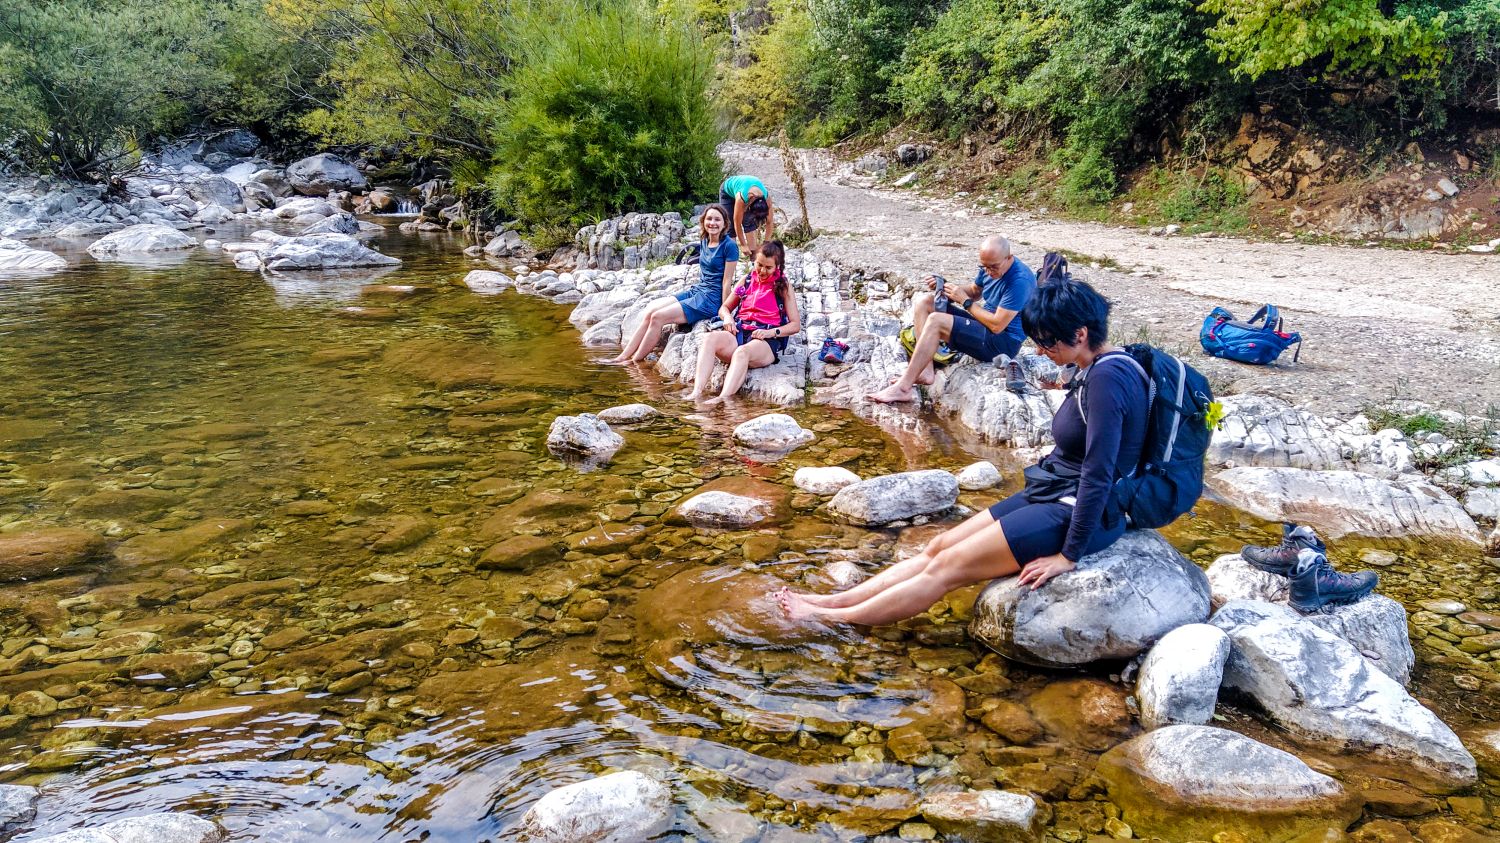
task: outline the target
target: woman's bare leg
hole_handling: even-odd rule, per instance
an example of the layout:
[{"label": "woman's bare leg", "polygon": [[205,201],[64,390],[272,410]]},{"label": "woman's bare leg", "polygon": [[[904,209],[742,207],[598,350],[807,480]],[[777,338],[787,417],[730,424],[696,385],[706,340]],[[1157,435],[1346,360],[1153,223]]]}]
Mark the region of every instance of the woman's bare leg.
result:
[{"label": "woman's bare leg", "polygon": [[656,309],[648,320],[646,336],[632,358],[635,362],[641,362],[660,345],[662,338],[662,329],[669,325],[684,324],[687,318],[680,302],[672,301]]},{"label": "woman's bare leg", "polygon": [[[679,302],[674,299],[666,299],[650,306],[631,338],[624,346],[619,355],[606,361],[610,363],[623,363],[633,358],[646,342],[651,333],[654,319],[659,314],[674,321],[666,321],[656,322],[655,333],[659,342],[661,328],[666,324],[680,324],[687,321]],[[642,360],[656,346],[653,342],[642,356]]]},{"label": "woman's bare leg", "polygon": [[750,369],[765,367],[774,362],[775,356],[767,342],[757,339],[740,346],[733,352],[719,397],[721,401],[735,396],[743,385]]},{"label": "woman's bare leg", "polygon": [[957,544],[966,538],[995,523],[990,511],[986,509],[971,516],[956,526],[932,538],[919,554],[893,564],[871,578],[844,591],[824,595],[800,592],[794,594],[806,603],[823,608],[845,608],[863,601],[921,572],[938,553]]},{"label": "woman's bare leg", "polygon": [[997,522],[938,552],[921,572],[853,606],[834,609],[818,607],[792,599],[786,608],[793,617],[808,616],[828,621],[870,625],[888,624],[920,614],[950,591],[975,582],[1012,575],[1019,571],[1019,566],[1010,549],[1001,525]]},{"label": "woman's bare leg", "polygon": [[734,337],[725,331],[709,331],[704,337],[699,349],[693,386],[683,397],[688,400],[695,400],[700,398],[707,392],[716,362],[720,360],[728,361],[736,348]]}]

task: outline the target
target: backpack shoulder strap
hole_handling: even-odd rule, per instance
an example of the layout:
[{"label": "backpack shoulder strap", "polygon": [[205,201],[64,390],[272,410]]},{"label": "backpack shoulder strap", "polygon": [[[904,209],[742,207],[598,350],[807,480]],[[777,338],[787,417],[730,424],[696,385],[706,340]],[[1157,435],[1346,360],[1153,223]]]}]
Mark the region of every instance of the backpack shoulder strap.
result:
[{"label": "backpack shoulder strap", "polygon": [[[1148,389],[1148,405],[1155,395],[1155,385],[1150,375],[1133,355],[1127,351],[1121,349],[1116,352],[1111,352],[1096,359],[1091,369],[1108,360],[1120,358],[1127,362],[1128,366],[1140,374]],[[1088,421],[1084,399],[1088,378],[1086,375],[1078,384],[1076,394],[1081,418],[1086,426]]]}]

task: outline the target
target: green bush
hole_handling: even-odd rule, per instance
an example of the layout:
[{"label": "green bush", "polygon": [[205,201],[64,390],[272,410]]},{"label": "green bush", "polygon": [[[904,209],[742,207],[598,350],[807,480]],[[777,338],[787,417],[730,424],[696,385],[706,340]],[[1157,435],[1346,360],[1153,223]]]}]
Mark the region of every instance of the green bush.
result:
[{"label": "green bush", "polygon": [[1207,36],[1219,59],[1230,64],[1235,74],[1254,80],[1274,71],[1302,68],[1353,71],[1372,69],[1388,75],[1422,75],[1432,73],[1444,57],[1442,17],[1423,22],[1412,16],[1387,17],[1375,0],[1306,0],[1292,5],[1278,0],[1204,0],[1201,9],[1219,17]]},{"label": "green bush", "polygon": [[575,0],[515,7],[508,23],[517,66],[506,85],[508,97],[492,104],[490,126],[493,161],[488,183],[500,208],[533,226],[580,224],[626,210],[665,207],[715,195],[723,169],[715,151],[720,138],[707,97],[713,59],[693,29],[656,18],[650,6],[631,0],[600,4]]}]

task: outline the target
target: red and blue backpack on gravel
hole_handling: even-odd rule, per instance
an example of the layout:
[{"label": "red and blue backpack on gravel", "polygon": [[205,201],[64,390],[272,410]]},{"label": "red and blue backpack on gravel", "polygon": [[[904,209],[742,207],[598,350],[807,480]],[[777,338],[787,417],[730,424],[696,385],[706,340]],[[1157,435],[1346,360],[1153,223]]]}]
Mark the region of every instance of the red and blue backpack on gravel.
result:
[{"label": "red and blue backpack on gravel", "polygon": [[1215,307],[1204,321],[1200,334],[1200,342],[1205,352],[1213,356],[1245,363],[1264,365],[1275,361],[1286,348],[1296,343],[1295,362],[1299,359],[1302,339],[1298,332],[1283,332],[1283,322],[1276,307],[1266,303],[1246,322],[1237,321],[1232,313],[1223,307]]}]

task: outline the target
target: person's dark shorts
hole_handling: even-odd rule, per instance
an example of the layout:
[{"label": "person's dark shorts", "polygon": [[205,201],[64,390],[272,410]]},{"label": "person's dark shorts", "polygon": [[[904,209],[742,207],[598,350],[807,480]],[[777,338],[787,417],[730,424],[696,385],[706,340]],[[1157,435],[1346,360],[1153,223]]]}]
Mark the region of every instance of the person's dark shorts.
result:
[{"label": "person's dark shorts", "polygon": [[[990,506],[988,511],[1001,526],[1010,548],[1018,564],[1024,566],[1031,561],[1058,553],[1062,550],[1072,518],[1073,506],[1059,502],[1032,503],[1026,499],[1023,492],[1018,492]],[[1098,524],[1091,534],[1090,541],[1084,551],[1085,555],[1097,552],[1109,546],[1124,533],[1126,519],[1120,518],[1112,529]]]},{"label": "person's dark shorts", "polygon": [[[763,341],[769,346],[773,354],[773,363],[778,362],[788,343],[788,337],[779,337]],[[742,328],[736,333],[737,345],[742,346],[749,342],[754,338],[750,335],[755,328]]]},{"label": "person's dark shorts", "polygon": [[1021,343],[1007,333],[992,333],[982,323],[964,314],[963,310],[952,306],[949,311],[953,318],[953,324],[947,344],[951,349],[961,352],[982,362],[989,363],[1002,353],[1014,357],[1019,353]]},{"label": "person's dark shorts", "polygon": [[700,287],[695,287],[674,295],[682,307],[686,320],[686,324],[690,326],[700,321],[715,318],[722,303],[719,296],[714,295],[714,291]]},{"label": "person's dark shorts", "polygon": [[[748,233],[759,229],[762,220],[760,216],[753,213],[749,208],[747,203],[747,208],[742,221],[743,230]],[[733,214],[735,206],[735,198],[729,193],[721,190],[719,197],[719,203],[730,214],[729,227],[733,227]]]}]

